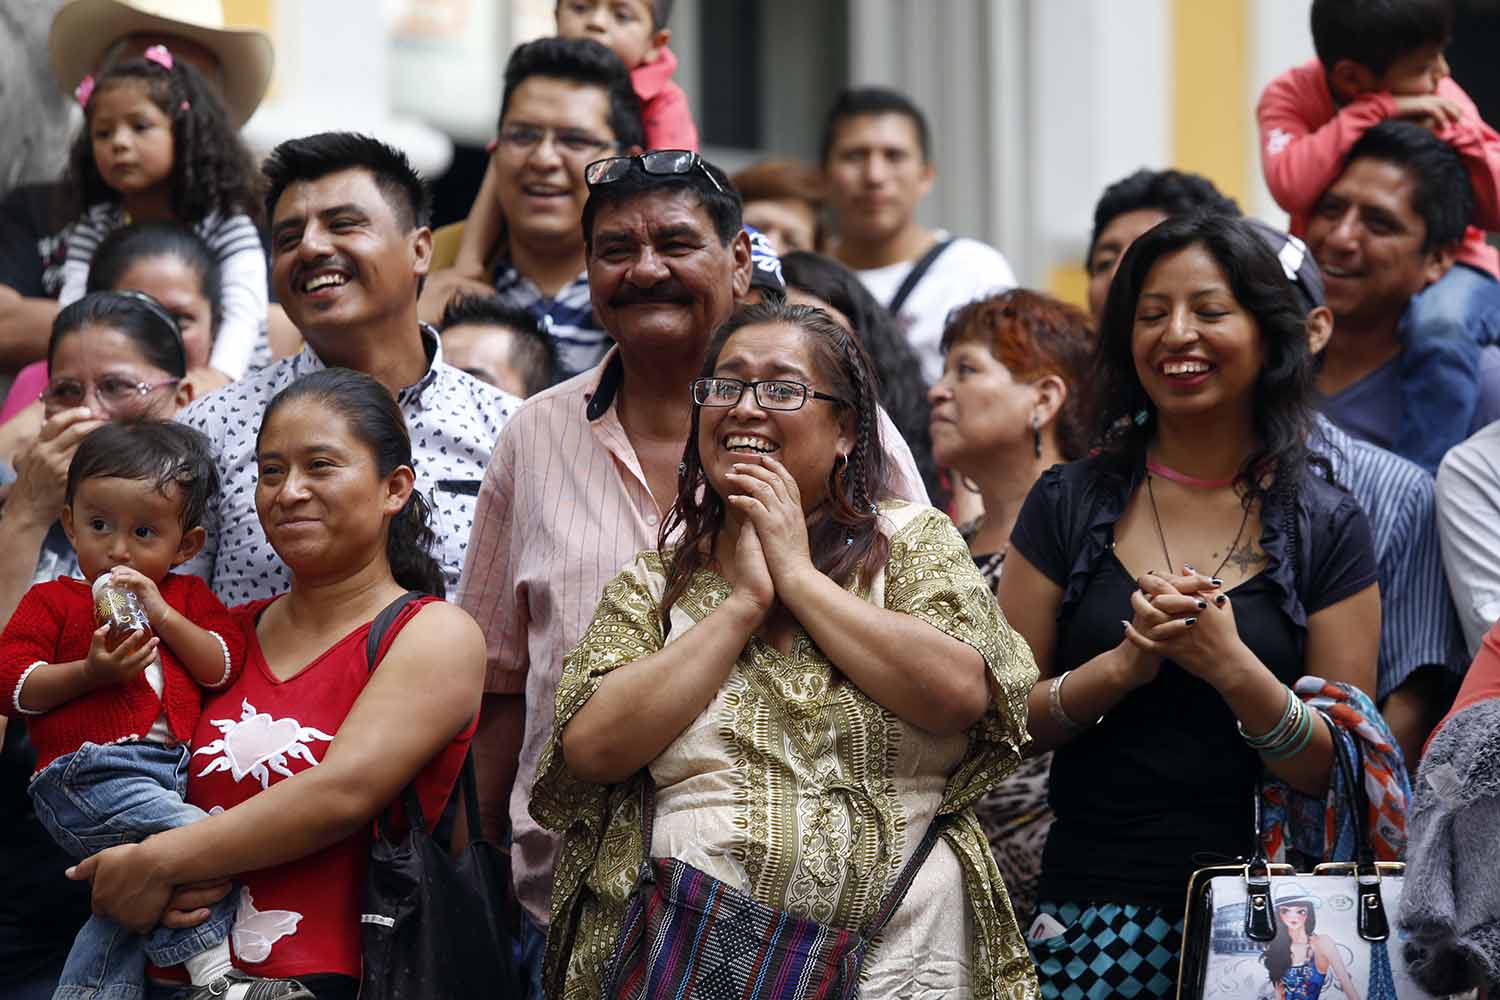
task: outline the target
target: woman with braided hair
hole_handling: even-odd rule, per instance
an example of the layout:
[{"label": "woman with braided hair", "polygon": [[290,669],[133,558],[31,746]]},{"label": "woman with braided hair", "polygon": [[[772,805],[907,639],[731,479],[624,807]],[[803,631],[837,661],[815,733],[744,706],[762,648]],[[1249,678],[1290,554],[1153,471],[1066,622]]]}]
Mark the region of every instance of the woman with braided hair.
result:
[{"label": "woman with braided hair", "polygon": [[[643,553],[607,586],[590,630],[567,659],[558,693],[555,735],[543,754],[531,803],[533,816],[564,836],[553,901],[546,971],[548,996],[597,997],[605,981],[643,853],[690,867],[719,893],[834,928],[867,929],[909,860],[915,879],[862,963],[861,997],[1022,996],[1034,988],[1030,960],[971,804],[1017,766],[1026,743],[1024,697],[1037,673],[1026,645],[1007,627],[954,525],[940,511],[889,499],[877,417],[878,395],[868,357],[852,335],[820,309],[766,303],[743,311],[717,332],[692,392],[696,405],[675,501],[656,550]],[[646,975],[654,983],[682,956],[648,951]],[[642,804],[653,804],[654,819],[642,824]],[[702,977],[723,972],[704,960]]]}]

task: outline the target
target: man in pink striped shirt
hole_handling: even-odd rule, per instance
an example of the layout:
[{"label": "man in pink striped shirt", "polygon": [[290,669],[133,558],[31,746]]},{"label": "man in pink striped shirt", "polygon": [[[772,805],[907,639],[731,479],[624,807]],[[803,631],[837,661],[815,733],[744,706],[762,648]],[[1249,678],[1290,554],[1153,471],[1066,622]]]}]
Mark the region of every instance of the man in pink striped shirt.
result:
[{"label": "man in pink striped shirt", "polygon": [[[538,974],[541,935],[546,926],[557,839],[532,821],[527,804],[541,751],[551,736],[555,696],[564,657],[588,627],[605,584],[639,551],[657,546],[659,527],[673,501],[693,407],[688,386],[701,372],[710,335],[751,292],[751,244],[741,225],[741,200],[722,171],[694,156],[675,163],[615,157],[616,180],[591,175],[591,193],[583,215],[591,298],[599,320],[617,345],[597,367],[528,400],[499,437],[480,492],[459,601],[485,628],[488,648],[487,692],[475,741],[485,822],[492,834],[503,829],[507,812],[513,828],[512,859],[516,888],[528,921],[528,953]],[[883,438],[896,470],[893,493],[925,503],[925,491],[905,443],[886,417]]]}]

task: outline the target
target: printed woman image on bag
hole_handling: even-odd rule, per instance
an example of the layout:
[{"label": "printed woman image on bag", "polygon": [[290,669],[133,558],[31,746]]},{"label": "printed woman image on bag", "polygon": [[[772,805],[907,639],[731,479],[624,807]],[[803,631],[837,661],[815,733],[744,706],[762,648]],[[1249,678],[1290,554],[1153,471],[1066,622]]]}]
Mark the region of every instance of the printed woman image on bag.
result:
[{"label": "printed woman image on bag", "polygon": [[[1263,958],[1277,1000],[1317,1000],[1327,982],[1334,978],[1349,1000],[1360,1000],[1360,994],[1351,981],[1344,954],[1351,962],[1354,954],[1342,946],[1328,933],[1317,934],[1317,911],[1323,902],[1294,881],[1281,887],[1273,896],[1276,921],[1276,937],[1266,948]],[[1346,896],[1339,896],[1347,910],[1351,901]]]},{"label": "printed woman image on bag", "polygon": [[[1252,940],[1246,933],[1247,902],[1243,879],[1215,879],[1213,898],[1214,919],[1201,987],[1186,983],[1183,996],[1240,1000],[1401,1000],[1431,996],[1413,980],[1402,956],[1404,936],[1393,928],[1389,941],[1376,943],[1362,941],[1357,928],[1358,903],[1353,878],[1302,877],[1276,880],[1272,892],[1275,937],[1266,943]],[[1387,911],[1393,913],[1400,903],[1401,878],[1382,878],[1381,893]]]}]

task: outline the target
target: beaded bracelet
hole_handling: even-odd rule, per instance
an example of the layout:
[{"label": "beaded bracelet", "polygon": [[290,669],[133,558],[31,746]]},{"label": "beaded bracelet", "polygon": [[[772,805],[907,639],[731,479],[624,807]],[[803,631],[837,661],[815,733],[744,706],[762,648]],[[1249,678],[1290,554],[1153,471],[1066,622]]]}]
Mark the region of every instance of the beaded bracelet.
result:
[{"label": "beaded bracelet", "polygon": [[1048,701],[1050,717],[1071,735],[1077,735],[1086,731],[1101,720],[1102,716],[1089,725],[1080,724],[1066,713],[1061,703],[1061,694],[1063,683],[1071,671],[1065,671],[1053,679],[1049,687]]}]

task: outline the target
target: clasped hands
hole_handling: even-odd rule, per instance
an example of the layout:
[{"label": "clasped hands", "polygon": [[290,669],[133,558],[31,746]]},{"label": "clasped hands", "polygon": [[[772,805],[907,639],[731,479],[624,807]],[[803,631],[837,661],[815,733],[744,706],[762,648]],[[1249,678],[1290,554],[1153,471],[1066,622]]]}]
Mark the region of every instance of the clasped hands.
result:
[{"label": "clasped hands", "polygon": [[1132,618],[1125,624],[1125,642],[1140,654],[1152,678],[1162,659],[1170,659],[1187,671],[1218,689],[1234,674],[1234,664],[1244,647],[1239,638],[1232,603],[1220,580],[1184,567],[1181,575],[1151,571],[1139,578],[1131,597]]},{"label": "clasped hands", "polygon": [[797,483],[789,471],[778,460],[766,455],[746,455],[744,461],[735,464],[727,478],[735,491],[725,497],[726,506],[741,516],[742,522],[734,556],[733,584],[735,596],[751,602],[763,617],[780,594],[784,598],[802,574],[818,571],[811,561],[806,520]]}]

